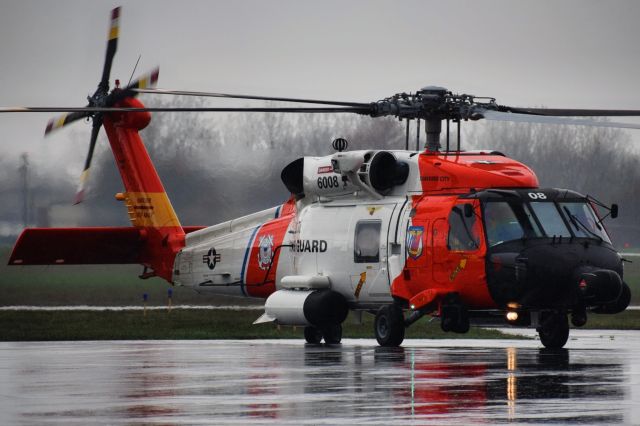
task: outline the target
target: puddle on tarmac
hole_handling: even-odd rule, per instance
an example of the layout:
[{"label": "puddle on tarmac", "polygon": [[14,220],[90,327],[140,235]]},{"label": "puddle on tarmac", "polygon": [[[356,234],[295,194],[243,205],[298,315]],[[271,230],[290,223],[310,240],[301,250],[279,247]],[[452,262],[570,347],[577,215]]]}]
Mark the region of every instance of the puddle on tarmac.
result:
[{"label": "puddle on tarmac", "polygon": [[337,346],[310,346],[298,341],[186,341],[0,343],[0,424],[78,423],[83,424],[145,423],[236,424],[374,424],[569,423],[594,424],[633,423],[638,421],[640,396],[640,339],[637,332],[620,332],[599,336],[593,332],[570,342],[570,349],[555,352],[539,349],[536,341],[438,340],[407,341],[404,348],[388,349],[377,347],[374,340],[348,340]]}]

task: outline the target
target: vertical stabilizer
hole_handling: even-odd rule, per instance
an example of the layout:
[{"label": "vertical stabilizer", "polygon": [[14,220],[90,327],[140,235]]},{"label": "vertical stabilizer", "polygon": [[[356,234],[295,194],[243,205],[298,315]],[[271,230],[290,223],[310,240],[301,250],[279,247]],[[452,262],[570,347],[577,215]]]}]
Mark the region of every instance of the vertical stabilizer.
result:
[{"label": "vertical stabilizer", "polygon": [[[184,245],[184,232],[175,212],[138,132],[147,126],[151,118],[149,112],[118,112],[104,115],[104,125],[125,189],[124,194],[118,194],[117,198],[125,202],[132,225],[140,229],[141,235],[146,242],[142,255],[143,264],[153,270],[144,276],[159,276],[171,282],[173,262],[176,254]],[[127,98],[115,106],[138,108],[144,108],[143,104],[134,98]]]}]

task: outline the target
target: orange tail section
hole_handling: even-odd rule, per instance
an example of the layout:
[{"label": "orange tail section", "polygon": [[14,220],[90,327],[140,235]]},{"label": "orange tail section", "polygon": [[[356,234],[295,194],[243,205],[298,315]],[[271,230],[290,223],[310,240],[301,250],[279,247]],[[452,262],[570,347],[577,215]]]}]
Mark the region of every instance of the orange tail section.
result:
[{"label": "orange tail section", "polygon": [[[9,261],[10,265],[134,263],[144,264],[145,268],[142,278],[157,276],[171,282],[173,265],[176,254],[184,246],[185,234],[200,227],[182,227],[180,223],[138,132],[149,124],[151,117],[149,112],[117,112],[104,115],[103,122],[125,189],[125,193],[117,194],[116,198],[125,202],[133,228],[116,228],[26,229],[16,243]],[[115,106],[141,108],[144,104],[133,98],[127,98]]]},{"label": "orange tail section", "polygon": [[[118,197],[125,202],[132,225],[141,230],[141,236],[145,243],[140,256],[143,264],[152,269],[152,274],[171,282],[173,264],[176,253],[184,246],[185,233],[169,200],[165,190],[138,132],[147,126],[151,118],[149,112],[125,112],[106,114],[103,123],[120,173],[125,187],[125,193]],[[133,98],[127,98],[117,106],[142,108],[144,104]]]}]

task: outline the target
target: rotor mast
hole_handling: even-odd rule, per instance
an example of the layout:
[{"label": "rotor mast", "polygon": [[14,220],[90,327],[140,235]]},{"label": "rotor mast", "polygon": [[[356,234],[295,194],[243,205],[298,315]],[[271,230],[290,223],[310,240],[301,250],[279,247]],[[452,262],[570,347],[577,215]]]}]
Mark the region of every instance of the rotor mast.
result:
[{"label": "rotor mast", "polygon": [[[436,152],[440,150],[440,137],[442,124],[442,120],[446,117],[430,117],[425,119],[426,143],[426,149],[429,151]],[[433,97],[439,104],[443,101],[447,91],[444,87],[434,86],[427,86],[419,91],[428,97]]]}]

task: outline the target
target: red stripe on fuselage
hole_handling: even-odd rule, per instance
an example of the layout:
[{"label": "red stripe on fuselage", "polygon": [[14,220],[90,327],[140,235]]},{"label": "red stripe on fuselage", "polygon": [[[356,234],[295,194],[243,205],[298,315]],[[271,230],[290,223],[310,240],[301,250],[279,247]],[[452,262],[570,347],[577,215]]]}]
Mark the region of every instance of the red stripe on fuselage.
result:
[{"label": "red stripe on fuselage", "polygon": [[[248,296],[253,297],[265,298],[274,292],[276,288],[275,283],[277,268],[280,255],[282,250],[288,250],[288,247],[281,247],[288,228],[294,217],[293,210],[288,210],[288,214],[272,220],[262,225],[254,239],[253,244],[250,250],[245,277],[245,287]],[[289,203],[282,205],[284,209]]]}]

